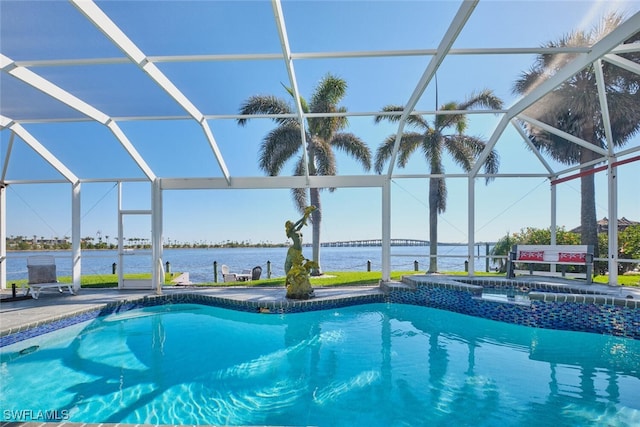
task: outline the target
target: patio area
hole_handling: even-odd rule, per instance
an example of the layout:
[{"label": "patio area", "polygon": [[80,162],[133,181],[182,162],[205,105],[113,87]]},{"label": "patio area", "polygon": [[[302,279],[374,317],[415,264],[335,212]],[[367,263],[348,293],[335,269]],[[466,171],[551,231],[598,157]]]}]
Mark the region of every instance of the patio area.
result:
[{"label": "patio area", "polygon": [[[468,278],[457,276],[435,275],[415,275],[407,277],[403,282],[388,282],[381,286],[373,285],[334,287],[314,287],[315,296],[309,300],[300,301],[286,300],[284,287],[237,287],[165,286],[162,290],[163,295],[175,297],[178,302],[180,296],[213,297],[222,305],[245,310],[263,307],[286,307],[288,312],[291,307],[300,305],[300,311],[308,310],[310,305],[318,305],[317,309],[331,308],[340,305],[350,305],[356,303],[384,301],[390,291],[401,288],[410,289],[422,285],[435,283],[447,289],[452,284],[464,287]],[[153,290],[124,290],[113,288],[82,288],[75,296],[50,290],[41,294],[39,299],[28,298],[15,301],[6,300],[11,296],[11,290],[2,290],[2,302],[0,302],[0,338],[9,335],[102,309],[107,306],[120,305],[157,297]],[[587,285],[575,280],[568,280],[557,278],[536,278],[536,285],[549,288],[549,296],[558,295],[551,292],[564,288],[571,289],[572,301],[588,295],[598,304],[637,306],[640,302],[640,288],[595,284]],[[529,284],[533,279],[521,276],[516,279],[490,279],[490,284],[513,283]],[[475,278],[481,283],[483,278]]]},{"label": "patio area", "polygon": [[[51,290],[43,292],[37,300],[30,298],[17,301],[5,301],[11,294],[11,290],[2,290],[2,302],[0,302],[0,337],[16,332],[102,308],[107,305],[139,300],[156,295],[150,290],[121,290],[113,288],[105,288],[99,289],[83,288],[75,295],[63,294]],[[261,302],[265,303],[286,302],[285,289],[281,287],[213,287],[182,286],[163,287],[163,295],[182,294],[195,294],[226,299],[232,302]],[[314,303],[357,297],[383,295],[379,286],[350,286],[346,287],[315,288],[315,297],[310,301]]]}]

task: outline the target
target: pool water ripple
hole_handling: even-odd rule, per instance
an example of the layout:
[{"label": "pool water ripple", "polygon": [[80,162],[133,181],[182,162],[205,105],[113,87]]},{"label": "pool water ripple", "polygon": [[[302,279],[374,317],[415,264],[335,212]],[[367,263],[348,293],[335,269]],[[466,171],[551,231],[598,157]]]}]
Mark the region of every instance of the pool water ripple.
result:
[{"label": "pool water ripple", "polygon": [[[370,426],[431,425],[499,425],[503,426],[576,425],[632,425],[640,423],[640,366],[640,341],[586,333],[535,329],[416,306],[396,304],[373,304],[287,315],[261,315],[192,304],[172,304],[131,310],[100,318],[4,347],[0,356],[2,377],[0,402],[5,420],[25,409],[67,411],[72,422],[161,424]],[[37,345],[36,351],[20,354],[21,350]]]}]

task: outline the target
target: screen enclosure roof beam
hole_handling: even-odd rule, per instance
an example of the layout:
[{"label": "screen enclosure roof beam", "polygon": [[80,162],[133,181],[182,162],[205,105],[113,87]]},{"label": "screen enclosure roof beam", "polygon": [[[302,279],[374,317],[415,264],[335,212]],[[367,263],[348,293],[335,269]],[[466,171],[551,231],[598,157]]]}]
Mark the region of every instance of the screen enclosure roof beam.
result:
[{"label": "screen enclosure roof beam", "polygon": [[439,45],[436,53],[431,59],[408,101],[400,117],[393,150],[390,158],[387,175],[389,178],[392,176],[396,160],[401,139],[403,134],[406,121],[409,116],[414,109],[427,86],[446,57],[457,37],[470,17],[479,0],[465,1],[462,3]]},{"label": "screen enclosure roof beam", "polygon": [[154,63],[149,60],[146,56],[124,32],[93,2],[88,0],[71,0],[75,7],[81,12],[99,29],[139,67],[153,80],[201,126],[211,149],[225,178],[229,181],[229,172],[210,128],[203,114],[173,83]]},{"label": "screen enclosure roof beam", "polygon": [[79,178],[70,170],[55,156],[45,147],[30,133],[21,125],[4,116],[0,115],[0,129],[10,129],[14,134],[18,136],[30,147],[63,176],[64,176],[66,180],[73,184],[79,183]]},{"label": "screen enclosure roof beam", "polygon": [[366,187],[382,187],[387,179],[384,175],[354,175],[352,176],[280,176],[258,177],[232,177],[229,184],[223,178],[160,178],[160,185],[162,190],[217,189],[281,189],[304,188],[343,188]]},{"label": "screen enclosure roof beam", "polygon": [[290,47],[283,13],[281,4],[279,0],[272,0],[272,6],[279,36],[283,55],[291,87],[291,91],[294,98],[300,129],[300,139],[302,154],[302,162],[305,177],[309,176],[308,154],[306,148],[306,137],[304,113],[302,106],[298,85],[291,55],[291,51]]},{"label": "screen enclosure roof beam", "polygon": [[56,85],[25,67],[17,66],[14,61],[0,53],[0,66],[3,71],[72,108],[100,123],[106,126],[111,131],[138,166],[150,180],[155,179],[155,175],[151,169],[126,136],[114,120],[106,114],[72,94]]}]

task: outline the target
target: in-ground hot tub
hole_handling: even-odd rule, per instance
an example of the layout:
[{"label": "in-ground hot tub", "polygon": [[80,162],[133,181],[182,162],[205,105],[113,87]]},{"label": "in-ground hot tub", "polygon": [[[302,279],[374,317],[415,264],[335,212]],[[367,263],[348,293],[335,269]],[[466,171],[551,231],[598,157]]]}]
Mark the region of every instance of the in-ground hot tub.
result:
[{"label": "in-ground hot tub", "polygon": [[596,285],[587,285],[516,279],[472,278],[453,276],[425,275],[404,276],[401,284],[383,284],[384,289],[388,292],[388,301],[433,307],[484,318],[533,327],[597,333],[640,339],[640,300],[623,293],[622,288],[600,287]]}]

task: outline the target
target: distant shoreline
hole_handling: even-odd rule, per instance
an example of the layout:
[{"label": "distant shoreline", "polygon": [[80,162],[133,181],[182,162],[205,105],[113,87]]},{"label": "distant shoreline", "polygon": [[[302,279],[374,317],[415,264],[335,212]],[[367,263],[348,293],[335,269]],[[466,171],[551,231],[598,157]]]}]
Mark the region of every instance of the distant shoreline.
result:
[{"label": "distant shoreline", "polygon": [[[196,245],[192,246],[178,245],[163,246],[163,249],[222,249],[265,248],[286,248],[290,245],[284,242],[279,244],[228,244]],[[382,247],[381,243],[358,243],[363,241],[359,240],[357,241],[331,242],[321,243],[321,247]],[[54,247],[52,248],[7,248],[6,252],[42,252],[65,251],[71,251],[71,247]],[[109,251],[118,250],[118,246],[106,246],[104,247],[90,247],[81,248],[82,251]],[[425,247],[429,246],[429,241],[424,241],[419,244],[409,244],[391,243],[391,247],[408,247],[412,246],[421,247]],[[459,247],[468,245],[468,243],[462,243],[440,242],[437,246],[452,246]],[[151,245],[140,247],[124,247],[123,249],[128,251],[135,250],[151,250]],[[497,242],[475,242],[473,246],[483,246],[487,245],[492,246]],[[304,243],[303,247],[312,247],[312,243]],[[391,239],[395,241],[401,239]]]}]

